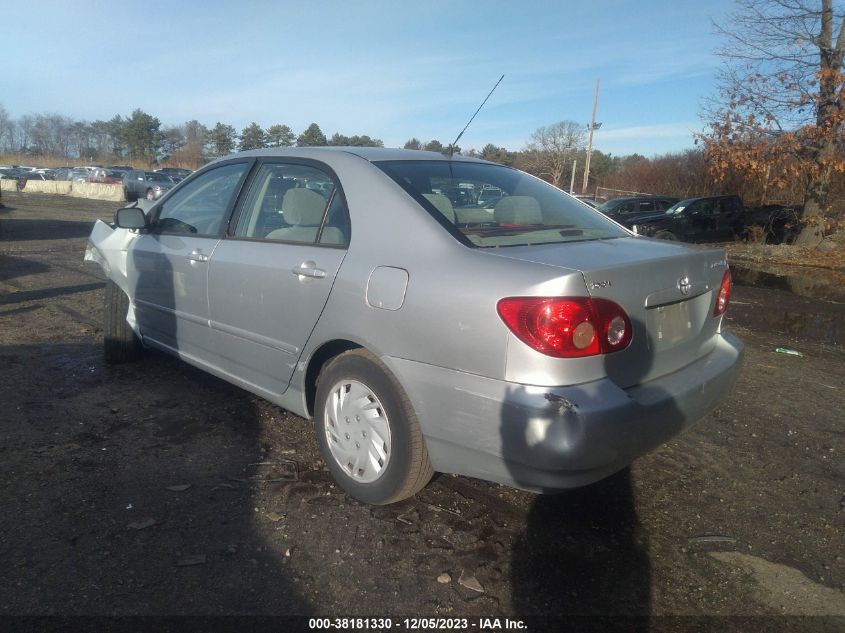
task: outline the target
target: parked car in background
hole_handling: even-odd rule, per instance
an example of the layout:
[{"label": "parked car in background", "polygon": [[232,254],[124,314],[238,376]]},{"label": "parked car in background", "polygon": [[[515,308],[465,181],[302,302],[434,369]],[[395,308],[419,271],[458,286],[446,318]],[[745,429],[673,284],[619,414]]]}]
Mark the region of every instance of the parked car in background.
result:
[{"label": "parked car in background", "polygon": [[0,179],[17,179],[18,175],[17,170],[11,167],[0,167]]},{"label": "parked car in background", "polygon": [[488,187],[482,189],[479,193],[477,203],[479,207],[493,209],[498,202],[505,196],[504,192],[498,187]]},{"label": "parked car in background", "polygon": [[741,234],[746,224],[745,209],[740,197],[732,195],[691,198],[680,201],[662,213],[643,216],[630,220],[630,225],[634,233],[662,239],[690,242],[714,242],[730,240]]},{"label": "parked car in background", "polygon": [[177,183],[184,179],[192,173],[191,170],[180,168],[166,167],[155,170],[155,172],[164,174],[170,177],[173,181]]},{"label": "parked car in background", "polygon": [[598,204],[595,200],[593,196],[585,194],[571,194],[575,198],[593,208],[597,208]]},{"label": "parked car in background", "polygon": [[659,196],[635,196],[611,199],[597,206],[597,209],[609,217],[629,228],[634,220],[639,217],[654,215],[663,212],[681,200],[677,197]]},{"label": "parked car in background", "polygon": [[126,172],[127,171],[131,171],[135,168],[129,165],[111,165],[113,166],[108,166],[107,169],[122,171]]},{"label": "parked car in background", "polygon": [[47,180],[47,177],[42,173],[28,169],[21,169],[17,167],[0,169],[0,178],[7,179],[16,180],[18,184],[19,189],[24,187],[28,180]]},{"label": "parked car in background", "polygon": [[155,172],[133,170],[125,173],[123,177],[124,192],[126,196],[127,200],[135,200],[141,197],[150,200],[156,200],[169,190],[174,187],[176,183],[167,175]]},{"label": "parked car in background", "polygon": [[55,170],[53,180],[60,181],[68,181],[72,180],[73,168],[71,167],[63,167]]},{"label": "parked car in background", "polygon": [[70,175],[70,180],[74,182],[85,182],[95,168],[93,167],[74,167]]},{"label": "parked car in background", "polygon": [[[105,272],[104,353],[108,363],[135,359],[143,345],[165,351],[301,415],[314,418],[319,449],[334,478],[351,496],[376,505],[402,500],[424,487],[435,471],[463,474],[543,492],[584,485],[613,474],[717,407],[738,376],[743,345],[723,328],[731,280],[724,251],[638,238],[560,190],[516,169],[457,155],[376,148],[307,147],[253,150],[211,162],[146,210],[134,205],[117,210],[113,226],[98,220],[90,236],[85,259],[99,263]],[[505,192],[490,214],[476,206],[454,207],[448,193],[462,203],[486,186]],[[317,190],[301,185],[317,181],[331,185]]]},{"label": "parked car in background", "polygon": [[120,170],[101,168],[92,170],[86,180],[86,182],[102,184],[122,184],[124,176],[127,172]]}]

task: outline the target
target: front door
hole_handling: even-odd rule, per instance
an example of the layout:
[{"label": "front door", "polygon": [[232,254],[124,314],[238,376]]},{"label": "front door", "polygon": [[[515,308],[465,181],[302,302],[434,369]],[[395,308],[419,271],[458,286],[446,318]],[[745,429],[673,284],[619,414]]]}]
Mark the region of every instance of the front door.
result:
[{"label": "front door", "polygon": [[190,359],[202,361],[207,359],[211,344],[208,322],[208,300],[207,289],[208,261],[221,235],[236,195],[249,167],[250,162],[236,162],[217,167],[202,173],[162,201],[151,213],[151,229],[132,243],[129,254],[128,277],[139,329],[145,340]]}]

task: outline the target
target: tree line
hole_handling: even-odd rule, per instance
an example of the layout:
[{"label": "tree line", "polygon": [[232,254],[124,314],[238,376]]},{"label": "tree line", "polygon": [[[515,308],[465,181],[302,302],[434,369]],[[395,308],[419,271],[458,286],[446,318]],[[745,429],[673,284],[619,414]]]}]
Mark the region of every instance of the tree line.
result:
[{"label": "tree line", "polygon": [[0,104],[0,153],[17,155],[98,162],[138,161],[148,165],[171,163],[196,168],[211,160],[234,152],[269,147],[334,145],[383,147],[382,140],[365,135],[346,136],[338,132],[328,138],[315,122],[297,135],[288,124],[275,124],[264,129],[254,121],[238,132],[234,126],[219,122],[210,127],[196,120],[188,121],[181,125],[163,126],[160,119],[136,108],[129,116],[116,115],[108,120],[82,121],[56,114],[32,114],[14,120]]},{"label": "tree line", "polygon": [[[195,169],[212,159],[238,151],[269,147],[308,146],[360,146],[383,147],[382,140],[365,135],[347,136],[337,132],[328,137],[316,122],[297,134],[286,124],[274,124],[265,129],[253,121],[239,132],[234,126],[219,122],[209,127],[194,119],[177,126],[163,126],[158,118],[136,108],[128,117],[117,115],[108,120],[80,121],[56,114],[33,114],[13,120],[0,105],[0,153],[72,161],[82,161],[102,163],[141,162],[149,165],[166,163]],[[424,140],[412,136],[403,146],[407,149],[457,153],[515,167],[539,177],[565,190],[574,182],[578,194],[586,158],[587,127],[573,121],[566,120],[536,129],[521,150],[512,150],[489,143],[478,149],[452,147],[436,139]],[[700,149],[650,159],[637,154],[619,157],[593,149],[588,192],[594,192],[597,185],[624,191],[638,191],[680,196],[703,195],[736,183],[721,183],[711,176]]]},{"label": "tree line", "polygon": [[[13,119],[0,104],[0,154],[102,163],[139,162],[149,165],[164,163],[196,168],[211,160],[234,152],[268,147],[311,146],[357,146],[384,147],[383,141],[368,135],[348,136],[337,132],[328,137],[315,122],[297,135],[289,125],[277,124],[264,128],[254,121],[239,131],[233,126],[219,121],[210,127],[194,119],[180,125],[164,126],[158,118],[137,108],[128,116],[116,115],[108,120],[82,121],[56,114],[32,114]],[[562,121],[536,130],[522,150],[514,151],[488,143],[480,149],[464,150],[466,155],[518,167],[567,190],[573,168],[584,170],[586,127],[571,121]],[[622,166],[623,160],[594,150],[591,182],[599,181]],[[412,136],[403,148],[462,154],[462,148],[447,145],[436,139],[422,140]]]}]

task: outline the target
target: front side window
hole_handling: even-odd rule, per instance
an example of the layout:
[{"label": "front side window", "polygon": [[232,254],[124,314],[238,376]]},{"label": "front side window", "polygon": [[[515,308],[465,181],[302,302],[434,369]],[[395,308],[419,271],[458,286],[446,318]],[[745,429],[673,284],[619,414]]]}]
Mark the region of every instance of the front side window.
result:
[{"label": "front side window", "polygon": [[[551,185],[517,170],[497,165],[460,161],[436,160],[432,161],[386,161],[374,163],[465,244],[481,247],[514,246],[531,244],[556,243],[625,237],[629,235],[615,223]],[[502,193],[491,207],[481,192],[493,189]]]},{"label": "front side window", "polygon": [[333,179],[324,171],[308,165],[285,163],[266,163],[258,170],[246,197],[234,233],[235,237],[275,241],[345,245],[348,239],[348,218],[344,201]]},{"label": "front side window", "polygon": [[704,200],[700,200],[692,204],[689,212],[706,216],[711,216],[715,214],[717,205],[717,201],[712,199],[706,199]]},{"label": "front side window", "polygon": [[196,178],[164,201],[160,208],[155,226],[160,233],[188,233],[203,236],[216,236],[220,234],[231,203],[249,167],[249,163],[234,163],[211,169]]}]

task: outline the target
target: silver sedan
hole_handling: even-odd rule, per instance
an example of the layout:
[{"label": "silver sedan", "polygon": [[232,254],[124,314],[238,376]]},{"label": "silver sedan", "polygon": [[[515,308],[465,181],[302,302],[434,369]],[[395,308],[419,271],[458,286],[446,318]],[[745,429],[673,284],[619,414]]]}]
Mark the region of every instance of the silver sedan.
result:
[{"label": "silver sedan", "polygon": [[[612,474],[706,415],[720,402],[738,377],[743,345],[722,328],[732,284],[724,252],[639,237],[565,193],[523,172],[483,161],[436,153],[364,148],[287,148],[247,152],[221,159],[196,172],[145,210],[138,206],[117,210],[114,224],[95,224],[85,258],[99,263],[107,275],[104,349],[107,362],[131,361],[147,346],[169,353],[302,416],[313,418],[322,455],[339,485],[361,501],[383,504],[409,497],[426,485],[434,471],[457,473],[542,492],[588,484]],[[460,192],[501,191],[492,207]]]}]

